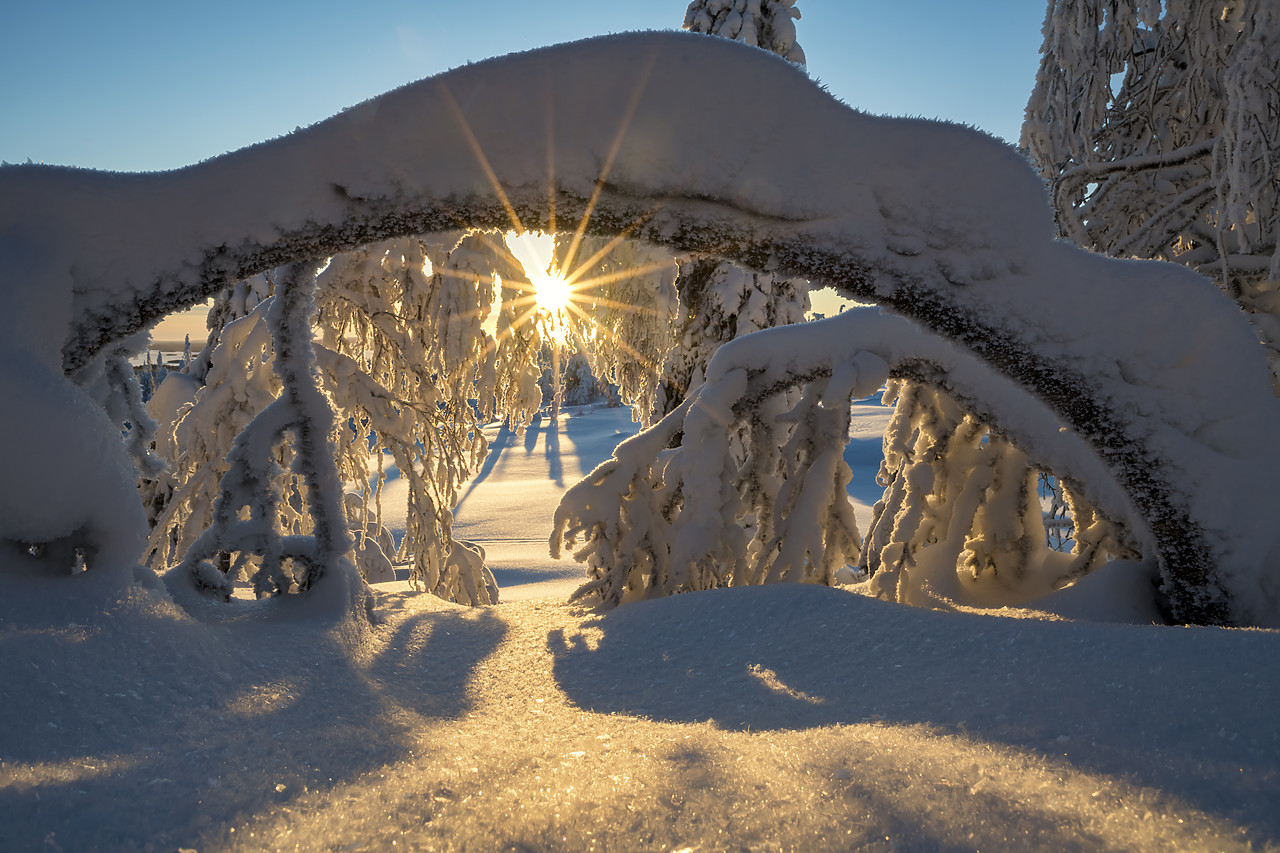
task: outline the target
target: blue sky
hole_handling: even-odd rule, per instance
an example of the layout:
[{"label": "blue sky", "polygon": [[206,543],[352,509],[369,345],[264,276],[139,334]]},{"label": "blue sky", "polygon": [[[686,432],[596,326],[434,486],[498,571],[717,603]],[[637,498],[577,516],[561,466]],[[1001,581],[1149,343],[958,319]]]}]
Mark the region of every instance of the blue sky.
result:
[{"label": "blue sky", "polygon": [[[370,0],[360,3],[223,0],[219,3],[83,2],[9,4],[0,32],[0,158],[132,171],[173,169],[288,132],[399,85],[473,60],[598,34],[641,29],[676,29],[682,21],[686,0],[468,0],[461,2]],[[808,55],[810,73],[846,103],[871,112],[952,119],[1015,141],[1036,70],[1044,4],[1035,0],[990,0],[981,4],[936,0],[899,4],[858,0],[799,0],[798,39]]]}]

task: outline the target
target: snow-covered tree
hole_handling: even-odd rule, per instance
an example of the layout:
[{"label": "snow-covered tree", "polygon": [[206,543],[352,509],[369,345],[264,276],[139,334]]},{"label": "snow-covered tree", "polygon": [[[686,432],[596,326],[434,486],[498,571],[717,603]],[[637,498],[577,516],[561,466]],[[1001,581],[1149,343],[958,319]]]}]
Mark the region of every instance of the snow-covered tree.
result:
[{"label": "snow-covered tree", "polygon": [[[676,286],[679,292],[681,311],[676,346],[671,349],[665,367],[654,413],[659,416],[673,410],[690,390],[703,382],[707,363],[722,343],[761,329],[803,321],[809,308],[809,285],[802,279],[779,277],[772,273],[744,269],[726,261],[712,258],[682,258]],[[764,49],[800,66],[805,64],[805,54],[796,41],[795,21],[802,17],[793,0],[693,0],[687,8],[683,25],[685,30],[726,38]],[[770,121],[766,113],[757,120]]]},{"label": "snow-covered tree", "polygon": [[[228,454],[237,436],[280,395],[281,383],[273,367],[274,355],[266,315],[271,303],[265,300],[247,315],[224,327],[203,386],[191,375],[175,372],[166,377],[150,407],[161,427],[155,446],[168,465],[156,477],[141,477],[139,487],[151,515],[153,527],[144,561],[158,569],[177,564],[197,537],[212,523],[214,503],[220,492],[220,481],[229,469]],[[282,446],[275,463],[288,470],[292,450]]]},{"label": "snow-covered tree", "polygon": [[[162,471],[139,475],[139,487],[152,529],[143,562],[157,568],[176,564],[196,537],[210,525],[221,478],[227,471],[226,457],[237,435],[280,394],[281,383],[272,367],[273,358],[264,302],[274,287],[264,274],[236,283],[217,295],[209,313],[210,334],[206,345],[184,370],[167,374],[148,405],[148,413],[159,426],[155,441],[156,454],[166,463]],[[281,447],[278,463],[287,467],[289,448]]]},{"label": "snow-covered tree", "polygon": [[[266,314],[281,392],[237,434],[212,507],[212,523],[189,545],[173,573],[190,579],[197,588],[229,599],[232,583],[225,555],[253,555],[259,562],[250,579],[258,596],[313,588],[351,549],[332,437],[334,410],[319,383],[311,323],[315,308],[312,300],[317,262],[285,266]],[[288,476],[277,460],[277,450],[287,433],[292,436]]]},{"label": "snow-covered tree", "polygon": [[581,352],[573,352],[566,361],[563,383],[563,398],[566,405],[581,406],[595,401],[601,397],[595,378],[590,369],[590,363]]},{"label": "snow-covered tree", "polygon": [[764,49],[798,65],[805,65],[805,54],[797,42],[794,21],[801,18],[799,10],[795,8],[796,0],[693,0],[687,7],[683,27],[692,32],[717,35]]},{"label": "snow-covered tree", "polygon": [[1280,6],[1272,0],[1051,0],[1045,22],[1043,55],[1023,127],[1022,143],[1051,187],[1062,235],[1080,245],[1117,257],[1158,258],[1184,264],[1212,279],[1248,311],[1272,353],[1274,371],[1280,339],[1280,33]]},{"label": "snow-covered tree", "polygon": [[[883,383],[889,366],[871,353],[858,353],[846,361],[843,352],[820,355],[796,372],[771,370],[751,340],[771,347],[767,337],[756,336],[722,349],[712,364],[722,367],[655,426],[622,443],[611,458],[568,491],[556,514],[551,544],[555,556],[566,546],[588,565],[590,580],[577,595],[597,594],[607,605],[718,586],[800,581],[832,584],[836,570],[858,559],[860,540],[847,489],[851,474],[842,454],[848,435],[850,398],[869,396]],[[795,396],[786,393],[798,384],[805,392]],[[679,446],[668,449],[679,434]]]},{"label": "snow-covered tree", "polygon": [[144,405],[150,400],[157,384],[155,372],[155,366],[152,360],[152,352],[149,347],[145,353],[145,362],[137,372],[137,376],[141,394],[141,400]]},{"label": "snow-covered tree", "polygon": [[[408,530],[398,552],[412,561],[410,583],[449,600],[472,604],[497,603],[497,589],[489,570],[452,536],[452,515],[460,489],[487,453],[480,422],[497,412],[522,424],[532,410],[518,379],[529,372],[523,342],[513,327],[503,341],[495,341],[483,328],[496,294],[495,272],[502,279],[504,294],[517,296],[529,285],[522,268],[495,233],[417,237],[376,245],[363,252],[338,255],[320,277],[317,296],[323,340],[321,366],[329,394],[347,420],[342,442],[342,479],[374,486],[361,490],[363,518],[350,519],[358,530],[381,530],[381,491],[385,479],[384,454],[390,455],[408,485]],[[517,377],[517,381],[503,388],[498,375]],[[370,446],[377,471],[369,471]],[[370,548],[361,535],[358,547]]]},{"label": "snow-covered tree", "polygon": [[129,356],[145,347],[145,335],[136,337],[102,351],[99,356],[76,373],[75,380],[103,409],[107,415],[121,430],[129,453],[141,475],[145,477],[157,476],[163,468],[163,462],[151,452],[156,425],[144,407],[142,386],[136,373],[129,364]]},{"label": "snow-covered tree", "polygon": [[669,411],[705,379],[706,366],[717,349],[725,342],[761,329],[803,321],[809,308],[808,283],[798,279],[778,280],[771,274],[747,270],[726,261],[685,259],[681,264],[677,281],[682,313],[677,347],[673,347],[666,363],[658,403],[660,412]]},{"label": "snow-covered tree", "polygon": [[858,563],[871,575],[871,590],[884,597],[917,605],[961,604],[983,606],[1015,604],[1048,594],[1096,568],[1106,554],[1138,555],[1112,539],[1112,525],[1090,524],[1092,507],[1073,506],[1085,529],[1074,554],[1053,553],[1046,544],[1034,477],[1023,454],[944,393],[917,378],[889,380],[889,396],[900,395],[887,435],[882,478],[887,488],[864,543],[847,490],[851,475],[842,455],[849,425],[850,400],[874,394],[889,374],[911,375],[916,358],[939,358],[918,331],[870,309],[857,309],[831,320],[765,331],[723,346],[710,363],[708,381],[660,423],[621,444],[609,460],[568,491],[556,515],[552,550],[568,549],[587,564],[590,580],[577,594],[598,597],[607,605],[713,587],[791,581],[830,584],[841,567]]},{"label": "snow-covered tree", "polygon": [[1102,519],[1066,485],[1055,486],[1065,497],[1068,516],[1077,527],[1069,554],[1057,553],[1047,535],[1038,487],[1041,475],[1029,466],[1026,454],[963,409],[951,396],[936,387],[895,378],[889,382],[884,399],[896,407],[884,437],[884,456],[879,477],[886,489],[877,505],[858,564],[871,579],[871,588],[882,596],[918,605],[949,601],[989,605],[1009,604],[1049,594],[1093,570],[1110,557],[1140,558],[1140,547],[1121,538],[1122,530]]},{"label": "snow-covered tree", "polygon": [[[385,456],[390,456],[409,485],[409,529],[399,553],[412,562],[410,582],[445,598],[476,604],[496,602],[496,588],[485,566],[449,557],[459,546],[450,533],[457,490],[483,458],[485,447],[477,416],[495,411],[496,365],[516,362],[484,332],[483,324],[494,296],[494,268],[500,269],[508,290],[519,289],[524,274],[496,234],[398,240],[335,256],[317,278],[315,324],[321,336],[315,352],[323,392],[340,416],[333,438],[338,474],[344,482],[360,485],[343,499],[347,527],[355,532],[353,555],[366,578],[382,578],[398,551],[383,533],[381,506]],[[227,453],[260,414],[275,407],[285,391],[275,342],[267,321],[276,299],[267,280],[260,277],[225,290],[210,310],[211,343],[192,364],[205,380],[190,403],[173,411],[168,426],[174,437],[162,443],[170,456],[170,498],[152,533],[149,558],[161,567],[177,564],[218,523],[217,502],[224,499],[237,456]],[[267,465],[272,474],[255,473],[252,485],[278,495],[270,506],[256,511],[281,535],[312,535],[314,526],[305,508],[307,488],[292,444],[274,442],[270,457],[254,458],[252,465]],[[218,541],[219,570],[231,577],[251,573],[261,594],[286,591],[302,583],[274,569],[263,575],[260,548],[240,548],[225,536]],[[509,392],[499,401],[518,417],[528,417],[518,395]]]}]

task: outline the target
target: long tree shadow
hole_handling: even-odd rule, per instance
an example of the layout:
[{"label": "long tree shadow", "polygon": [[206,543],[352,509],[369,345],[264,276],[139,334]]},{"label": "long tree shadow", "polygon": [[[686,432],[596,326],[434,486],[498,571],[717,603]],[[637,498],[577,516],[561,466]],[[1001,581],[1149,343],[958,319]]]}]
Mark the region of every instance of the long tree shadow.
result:
[{"label": "long tree shadow", "polygon": [[468,485],[467,489],[454,507],[455,515],[459,510],[475,489],[493,473],[504,450],[514,445],[516,435],[514,431],[510,430],[505,421],[500,426],[494,440],[488,444],[488,451],[480,469]]},{"label": "long tree shadow", "polygon": [[498,584],[500,589],[516,586],[581,578],[585,583],[586,575],[581,565],[575,562],[565,562],[562,569],[539,568],[535,569],[495,567],[491,570]]},{"label": "long tree shadow", "polygon": [[579,636],[556,631],[549,638],[556,680],[572,702],[585,709],[685,722],[712,721],[724,728],[743,730],[792,730],[853,723],[923,724],[1058,757],[1097,772],[1140,776],[1142,783],[1169,791],[1211,813],[1270,815],[1261,829],[1274,839],[1280,834],[1280,722],[1274,713],[1280,690],[1274,662],[1280,654],[1280,633],[1049,622],[912,609],[826,588],[780,584],[775,587],[726,589],[628,605],[589,621]]},{"label": "long tree shadow", "polygon": [[558,488],[565,488],[560,447],[560,435],[561,427],[558,420],[550,420],[545,428],[544,450],[548,466],[548,476]]},{"label": "long tree shadow", "polygon": [[619,407],[593,410],[587,414],[564,418],[562,430],[573,446],[580,470],[585,474],[610,457],[618,443],[636,433],[640,426],[630,419],[629,409]]},{"label": "long tree shadow", "polygon": [[553,419],[542,414],[537,414],[526,429],[524,443],[526,455],[532,456],[536,451],[541,437],[544,454],[548,467],[548,479],[552,480],[559,488],[564,488],[562,463],[560,455],[560,434],[565,417]]},{"label": "long tree shadow", "polygon": [[852,438],[847,444],[843,454],[844,459],[855,474],[847,488],[848,493],[855,499],[869,506],[873,505],[884,496],[884,487],[875,480],[884,457],[882,438]]},{"label": "long tree shadow", "polygon": [[386,651],[368,665],[354,662],[351,648],[321,625],[272,623],[213,626],[167,617],[144,624],[107,617],[78,628],[0,632],[0,651],[6,659],[30,659],[30,677],[6,681],[0,719],[0,766],[36,768],[27,775],[0,776],[0,849],[126,849],[191,847],[213,827],[228,827],[266,809],[283,808],[304,792],[330,789],[410,755],[417,738],[411,728],[465,715],[472,707],[465,687],[477,665],[501,643],[506,629],[492,613],[443,611],[409,616],[386,640]]}]

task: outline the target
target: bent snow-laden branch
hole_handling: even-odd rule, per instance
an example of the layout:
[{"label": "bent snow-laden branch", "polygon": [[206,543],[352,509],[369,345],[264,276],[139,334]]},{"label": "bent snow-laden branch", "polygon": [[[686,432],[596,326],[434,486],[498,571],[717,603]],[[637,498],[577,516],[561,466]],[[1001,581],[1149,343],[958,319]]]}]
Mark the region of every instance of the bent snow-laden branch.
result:
[{"label": "bent snow-laden branch", "polygon": [[[975,439],[968,466],[958,461],[942,473],[954,482],[935,483],[929,466],[904,474],[902,485],[934,495],[908,506],[887,496],[877,510],[901,511],[861,544],[847,489],[851,474],[843,459],[852,401],[875,393],[891,373],[923,384],[961,396],[970,412],[981,412],[983,426],[970,415],[965,424],[977,440],[987,436],[987,425],[1031,438],[1035,464],[1105,484],[1101,494],[1121,530],[1144,527],[1140,515],[1108,476],[1089,443],[1073,432],[1059,429],[1052,414],[1018,386],[969,353],[906,320],[869,307],[798,327],[768,329],[724,345],[712,359],[706,383],[661,422],[621,444],[612,456],[566,493],[557,512],[551,542],[553,555],[566,546],[588,565],[589,581],[577,594],[596,594],[607,605],[720,586],[792,581],[829,584],[841,566],[856,563],[871,568],[879,594],[909,603],[945,600],[981,606],[1015,604],[1043,596],[1092,567],[1096,545],[1073,557],[1048,553],[1038,499],[1023,510],[1033,523],[1024,526],[1017,510],[974,529],[974,515],[1002,510],[1026,490],[1000,478],[1027,474],[1027,453],[993,449]],[[959,558],[967,557],[967,580],[956,571]]]},{"label": "bent snow-laden branch", "polygon": [[[317,265],[301,263],[286,267],[268,315],[283,392],[240,433],[227,459],[229,469],[222,479],[221,492],[213,507],[213,524],[192,545],[175,571],[192,579],[196,586],[229,598],[232,592],[230,578],[211,561],[216,555],[230,551],[258,553],[262,563],[251,579],[258,595],[278,593],[292,588],[309,589],[329,572],[342,570],[341,558],[352,548],[342,506],[342,488],[334,466],[335,450],[329,438],[335,414],[319,385],[310,323]],[[300,477],[313,524],[310,534],[279,535],[275,522],[279,506],[287,497],[278,493],[274,449],[286,431],[296,434],[294,470]]]},{"label": "bent snow-laden branch", "polygon": [[[1045,428],[1072,432],[1091,445],[1090,476],[1063,471],[1087,487],[1086,499],[1110,517],[1137,517],[1160,559],[1174,614],[1190,622],[1274,623],[1280,616],[1280,591],[1269,570],[1275,539],[1259,500],[1280,469],[1272,439],[1280,419],[1263,356],[1247,321],[1209,282],[1169,264],[1108,261],[1054,242],[1053,220],[1042,183],[1013,149],[971,129],[933,122],[867,116],[848,109],[783,60],[721,40],[657,33],[603,38],[480,63],[391,92],[296,134],[172,173],[121,176],[39,166],[0,168],[0,256],[7,318],[39,311],[43,332],[61,344],[55,354],[33,330],[3,320],[10,342],[72,371],[110,343],[234,281],[290,261],[319,257],[400,235],[473,227],[560,230],[633,237],[684,251],[724,256],[746,267],[806,278],[909,317],[1024,393],[1016,404],[1048,413],[1033,424],[1010,401],[980,399],[988,385],[968,386],[951,375],[956,396],[984,404],[1007,437],[1039,459]],[[690,74],[754,80],[708,105],[686,97]],[[761,100],[774,105],[776,121],[747,120]]]}]

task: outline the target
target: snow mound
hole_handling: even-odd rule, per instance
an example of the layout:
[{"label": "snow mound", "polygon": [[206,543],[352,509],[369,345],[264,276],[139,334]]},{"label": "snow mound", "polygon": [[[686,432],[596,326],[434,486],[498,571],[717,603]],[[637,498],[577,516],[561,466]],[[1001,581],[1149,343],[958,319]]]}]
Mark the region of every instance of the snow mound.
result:
[{"label": "snow mound", "polygon": [[5,400],[6,414],[0,421],[0,447],[4,447],[3,484],[0,488],[0,543],[12,548],[25,543],[37,551],[24,561],[28,569],[69,575],[81,560],[89,570],[129,573],[146,541],[146,519],[135,492],[136,473],[117,429],[96,403],[32,353],[0,343],[0,399]]}]

